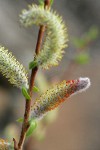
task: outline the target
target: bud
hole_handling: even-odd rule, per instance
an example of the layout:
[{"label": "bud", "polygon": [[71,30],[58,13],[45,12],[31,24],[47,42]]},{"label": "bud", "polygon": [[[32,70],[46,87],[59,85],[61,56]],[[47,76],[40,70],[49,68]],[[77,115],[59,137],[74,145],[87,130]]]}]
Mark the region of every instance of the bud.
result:
[{"label": "bud", "polygon": [[60,103],[64,102],[66,98],[70,97],[70,96],[75,94],[76,93],[81,92],[87,89],[90,85],[90,79],[88,78],[80,78],[76,80],[74,80],[64,81],[59,84],[56,85],[52,88],[46,91],[45,93],[41,95],[39,99],[36,100],[32,108],[31,117],[32,118],[37,119],[41,118],[49,111],[54,109],[60,105]]}]

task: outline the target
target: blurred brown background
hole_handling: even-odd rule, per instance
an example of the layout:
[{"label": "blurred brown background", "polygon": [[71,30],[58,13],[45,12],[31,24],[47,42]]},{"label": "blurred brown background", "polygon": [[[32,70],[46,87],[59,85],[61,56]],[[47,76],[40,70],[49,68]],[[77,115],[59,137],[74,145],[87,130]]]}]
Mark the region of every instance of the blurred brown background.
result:
[{"label": "blurred brown background", "polygon": [[[40,142],[37,141],[33,142],[35,148],[31,148],[31,150],[86,150],[100,150],[100,36],[88,46],[88,49],[90,57],[90,61],[86,64],[82,65],[76,64],[69,66],[75,52],[76,48],[72,42],[73,37],[80,37],[89,30],[90,27],[94,25],[99,28],[100,24],[100,12],[99,14],[100,6],[100,1],[98,0],[54,0],[53,9],[57,10],[58,13],[63,16],[68,29],[69,39],[69,45],[65,52],[63,59],[58,67],[55,67],[50,70],[41,72],[47,82],[51,84],[62,81],[64,79],[75,79],[79,77],[89,77],[91,80],[91,87],[85,92],[70,98],[65,103],[60,106],[58,115],[56,121],[48,126],[45,139]],[[27,29],[21,26],[19,22],[19,14],[23,8],[27,8],[27,5],[32,3],[32,0],[0,0],[0,43],[9,49],[28,70],[28,64],[33,58],[33,52],[35,48],[36,40],[38,31],[38,27],[35,26]],[[23,115],[24,111],[24,99],[21,94],[20,90],[13,87],[3,78],[0,73],[0,138],[6,138],[6,134],[9,138],[11,133],[17,135],[17,128],[21,126],[15,120]],[[33,1],[37,3],[37,0]]]}]

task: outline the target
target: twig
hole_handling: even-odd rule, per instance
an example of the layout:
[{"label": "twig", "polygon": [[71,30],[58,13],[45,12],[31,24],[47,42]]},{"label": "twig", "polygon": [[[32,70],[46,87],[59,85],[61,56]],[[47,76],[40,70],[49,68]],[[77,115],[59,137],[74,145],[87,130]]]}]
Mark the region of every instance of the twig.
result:
[{"label": "twig", "polygon": [[[28,123],[31,108],[32,96],[32,91],[34,84],[35,77],[38,70],[38,67],[36,67],[32,69],[32,71],[30,81],[29,93],[31,98],[30,100],[26,100],[26,104],[25,108],[24,119],[22,126],[22,128],[19,141],[18,145],[18,149],[16,145],[16,141],[14,138],[14,150],[22,150],[23,148],[24,140],[25,142],[26,133],[29,127],[29,121]],[[38,54],[40,51],[41,46],[44,33],[45,29],[45,26],[40,26],[40,30],[39,30],[37,42],[36,46],[36,50],[35,51],[37,55],[38,55]],[[49,8],[50,4],[50,0],[45,0],[44,3],[45,4],[44,7],[45,9]]]},{"label": "twig", "polygon": [[13,138],[14,146],[14,150],[17,150],[18,149],[16,140]]}]

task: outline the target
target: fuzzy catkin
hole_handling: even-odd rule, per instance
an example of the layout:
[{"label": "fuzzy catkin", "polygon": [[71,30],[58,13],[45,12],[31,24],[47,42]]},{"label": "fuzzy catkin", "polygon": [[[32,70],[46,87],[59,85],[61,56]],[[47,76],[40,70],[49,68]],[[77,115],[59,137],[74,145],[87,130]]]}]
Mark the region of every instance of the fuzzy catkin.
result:
[{"label": "fuzzy catkin", "polygon": [[68,45],[66,44],[68,40],[67,30],[64,23],[62,19],[57,13],[52,11],[53,10],[46,10],[42,7],[35,5],[31,5],[33,6],[29,6],[29,10],[23,10],[21,15],[20,16],[20,21],[23,25],[27,27],[27,26],[31,26],[31,25],[35,24],[39,26],[41,25],[45,25],[46,27],[46,34],[44,42],[40,53],[38,54],[40,55],[35,56],[35,63],[38,65],[36,66],[40,66],[45,69],[48,69],[49,67],[58,65],[58,63],[62,58],[62,54],[64,53],[63,49]]},{"label": "fuzzy catkin", "polygon": [[20,64],[12,54],[13,53],[7,52],[9,51],[4,48],[5,47],[0,46],[0,71],[3,75],[4,76],[8,79],[9,82],[19,88],[22,88],[23,86],[28,89],[29,85],[28,84],[27,73],[25,69],[22,64]]},{"label": "fuzzy catkin", "polygon": [[10,144],[12,143],[7,142],[6,140],[0,139],[0,150],[14,150],[14,147]]},{"label": "fuzzy catkin", "polygon": [[90,82],[89,78],[80,78],[76,80],[74,80],[64,81],[59,84],[56,85],[52,88],[48,90],[43,94],[41,95],[39,99],[36,100],[32,108],[31,114],[31,118],[37,119],[41,118],[49,111],[54,109],[60,105],[60,103],[64,102],[66,98],[67,98],[72,95],[76,93],[81,92],[85,90],[90,86]]}]

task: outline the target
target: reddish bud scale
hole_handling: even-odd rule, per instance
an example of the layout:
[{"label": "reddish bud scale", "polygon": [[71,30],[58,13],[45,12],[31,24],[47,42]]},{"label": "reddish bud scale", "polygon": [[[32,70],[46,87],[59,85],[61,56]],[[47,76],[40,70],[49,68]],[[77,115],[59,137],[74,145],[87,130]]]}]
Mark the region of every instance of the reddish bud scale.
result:
[{"label": "reddish bud scale", "polygon": [[[76,91],[77,85],[76,87],[78,80],[77,81],[75,80],[70,80],[66,82],[66,88],[63,96],[63,93],[61,97],[61,95],[59,96],[58,96],[57,100],[53,103],[51,104],[53,105],[48,106],[48,111],[55,109],[57,107],[59,107],[57,106],[61,104],[60,103],[64,102],[66,99],[67,98]],[[63,83],[65,82],[64,80]],[[62,91],[61,90],[61,92],[62,92]],[[57,93],[56,92],[56,94],[57,94]]]},{"label": "reddish bud scale", "polygon": [[61,103],[65,101],[65,98],[67,98],[75,93],[82,91],[86,89],[90,86],[90,80],[87,78],[80,78],[77,80],[71,80],[66,82],[66,81],[61,82],[61,83],[56,85],[52,88],[48,90],[43,94],[41,95],[39,99],[36,100],[33,106],[31,114],[31,118],[38,119],[44,116],[47,112],[56,108]]}]

